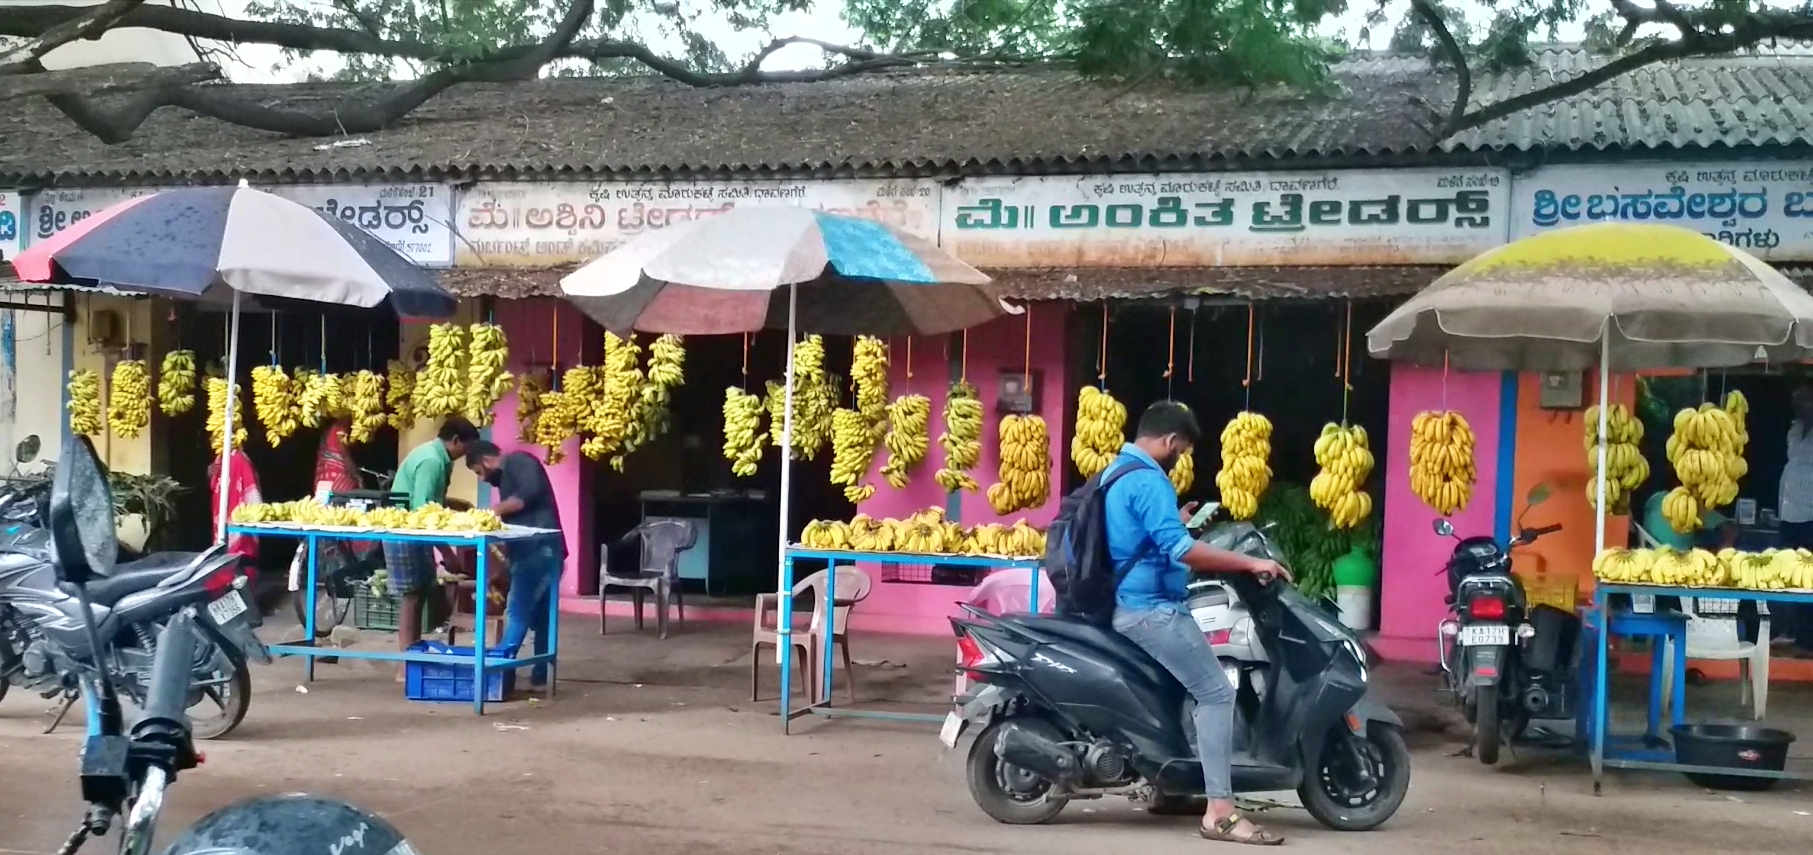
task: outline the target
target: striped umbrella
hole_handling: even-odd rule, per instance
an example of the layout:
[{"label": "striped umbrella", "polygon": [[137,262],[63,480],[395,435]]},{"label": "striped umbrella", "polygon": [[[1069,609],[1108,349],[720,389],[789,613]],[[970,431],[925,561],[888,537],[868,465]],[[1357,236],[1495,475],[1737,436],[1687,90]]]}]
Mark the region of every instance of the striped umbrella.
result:
[{"label": "striped umbrella", "polygon": [[400,316],[443,317],[454,312],[457,303],[431,276],[372,235],[332,215],[244,186],[175,189],[125,200],[32,245],[12,262],[21,281],[94,287],[184,299],[224,302],[239,294],[356,307],[374,307],[388,300]]}]

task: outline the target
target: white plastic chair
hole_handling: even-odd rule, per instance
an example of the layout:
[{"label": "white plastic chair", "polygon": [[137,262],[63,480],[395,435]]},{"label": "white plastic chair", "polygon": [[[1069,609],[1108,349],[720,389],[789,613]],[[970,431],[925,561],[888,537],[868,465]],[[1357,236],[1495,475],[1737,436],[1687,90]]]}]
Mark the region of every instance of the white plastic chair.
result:
[{"label": "white plastic chair", "polygon": [[[1687,615],[1686,652],[1687,660],[1737,661],[1740,673],[1740,703],[1753,707],[1752,719],[1761,720],[1765,717],[1769,679],[1771,630],[1766,603],[1757,602],[1759,623],[1756,637],[1760,643],[1741,641],[1737,613],[1738,600],[1714,598],[1684,598],[1681,605]],[[1663,698],[1669,698],[1672,681],[1672,651],[1664,651]]]},{"label": "white plastic chair", "polygon": [[[867,573],[853,565],[837,566],[836,603],[833,611],[837,633],[829,638],[825,593],[829,580],[828,570],[821,570],[796,583],[793,592],[796,616],[803,597],[811,593],[813,603],[809,626],[803,633],[796,629],[788,638],[804,660],[798,663],[808,683],[807,696],[813,704],[828,702],[823,686],[825,659],[840,647],[844,664],[842,671],[851,702],[855,702],[854,669],[849,646],[849,619],[852,608],[868,596],[872,588],[872,579]],[[751,654],[751,701],[759,700],[760,647],[778,645],[779,596],[775,593],[762,593],[756,599]]]}]

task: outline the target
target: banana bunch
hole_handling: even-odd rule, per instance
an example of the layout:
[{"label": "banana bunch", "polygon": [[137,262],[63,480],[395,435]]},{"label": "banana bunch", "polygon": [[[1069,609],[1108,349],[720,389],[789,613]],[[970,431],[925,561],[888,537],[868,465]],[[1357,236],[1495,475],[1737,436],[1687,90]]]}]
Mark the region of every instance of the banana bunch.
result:
[{"label": "banana bunch", "polygon": [[1179,455],[1168,475],[1176,493],[1180,497],[1185,496],[1195,483],[1193,448],[1186,450]]},{"label": "banana bunch", "polygon": [[389,360],[386,369],[386,382],[385,403],[389,412],[388,422],[392,428],[400,432],[410,429],[414,425],[415,415],[413,401],[415,385],[415,373],[409,366],[398,360]]},{"label": "banana bunch", "polygon": [[549,372],[544,369],[533,369],[522,377],[517,393],[516,417],[518,429],[518,442],[525,444],[534,444],[536,423],[545,406],[543,397],[548,390]]},{"label": "banana bunch", "polygon": [[998,425],[999,482],[988,488],[986,495],[995,512],[1001,515],[1042,506],[1049,499],[1051,464],[1049,450],[1049,437],[1045,421],[1037,415],[1015,415],[1003,416]]},{"label": "banana bunch", "polygon": [[633,406],[631,431],[622,448],[611,462],[616,471],[622,471],[624,457],[642,445],[666,433],[671,425],[672,390],[684,383],[684,366],[685,352],[681,336],[667,334],[659,337],[650,346],[646,381],[639,383],[638,399]]},{"label": "banana bunch", "polygon": [[260,365],[253,368],[251,374],[251,388],[255,415],[264,429],[267,442],[274,448],[299,428],[294,390],[289,377],[282,367],[271,365]]},{"label": "banana bunch", "polygon": [[1075,429],[1071,449],[1071,458],[1084,478],[1091,477],[1105,470],[1118,455],[1125,441],[1124,432],[1127,413],[1125,406],[1104,390],[1093,386],[1084,386],[1079,392]]},{"label": "banana bunch", "polygon": [[348,439],[352,444],[363,444],[369,442],[389,422],[384,409],[385,401],[384,377],[370,370],[362,370],[347,376],[348,385],[343,397],[350,420]]},{"label": "banana bunch", "polygon": [[[834,411],[843,393],[841,380],[827,373],[824,367],[824,348],[821,336],[814,334],[795,342],[792,347],[795,379],[794,394],[793,459],[812,460],[830,437],[833,430]],[[785,389],[780,383],[768,382],[766,405],[770,415],[770,437],[776,447],[781,447],[785,430]]]},{"label": "banana bunch", "polygon": [[[1739,418],[1709,402],[1694,408],[1683,409],[1674,417],[1674,431],[1665,445],[1666,455],[1682,485],[1672,490],[1664,500],[1664,509],[1671,527],[1681,534],[1699,530],[1701,515],[1706,511],[1729,504],[1736,499],[1738,491],[1737,479],[1747,474],[1747,464],[1741,454],[1748,438]],[[1747,412],[1747,404],[1739,394],[1733,403]]]},{"label": "banana bunch", "polygon": [[[225,413],[228,397],[228,383],[223,377],[208,377],[207,382],[208,411],[206,426],[215,455],[222,454],[226,428]],[[233,392],[235,399],[233,408],[232,441],[235,448],[243,447],[247,435],[243,425],[244,406],[238,395],[239,388],[234,383]]]},{"label": "banana bunch", "polygon": [[476,323],[469,326],[468,362],[463,412],[474,425],[486,426],[493,423],[496,403],[508,394],[515,378],[505,370],[508,359],[508,344],[505,332],[501,326],[488,323]]},{"label": "banana bunch", "polygon": [[994,523],[979,525],[966,532],[960,550],[964,555],[990,555],[1016,557],[1042,557],[1045,552],[1045,533],[1029,525],[1023,517],[1011,526]]},{"label": "banana bunch", "polygon": [[548,391],[539,396],[543,408],[535,420],[533,442],[544,449],[546,464],[555,465],[565,459],[564,444],[576,432],[576,424],[572,419],[572,407],[568,402],[567,394],[560,391]]},{"label": "banana bunch", "polygon": [[187,413],[194,408],[197,376],[197,370],[194,352],[189,350],[175,350],[167,353],[162,361],[157,391],[160,408],[165,415],[173,417]]},{"label": "banana bunch", "polygon": [[1477,478],[1474,457],[1475,437],[1466,419],[1458,411],[1424,411],[1413,418],[1410,448],[1410,481],[1413,492],[1440,515],[1450,516],[1466,507],[1472,496],[1472,488]]},{"label": "banana bunch", "polygon": [[992,555],[1018,557],[1038,557],[1045,553],[1045,534],[1022,519],[1011,525],[991,523],[968,529],[945,518],[943,509],[934,507],[920,511],[907,518],[877,520],[865,514],[858,514],[849,521],[815,520],[805,526],[800,539],[802,545],[812,549],[945,555]]},{"label": "banana bunch", "polygon": [[112,375],[108,401],[107,424],[116,436],[128,439],[136,438],[149,424],[152,393],[148,368],[144,361],[126,359],[116,363]]},{"label": "banana bunch", "polygon": [[616,471],[622,471],[622,449],[641,443],[641,421],[637,410],[644,378],[640,365],[641,348],[632,338],[623,338],[606,331],[604,366],[595,372],[594,393],[588,419],[581,422],[582,429],[591,435],[581,444],[581,450],[589,459],[598,460],[617,454],[611,462]]},{"label": "banana bunch", "polygon": [[929,428],[930,400],[924,395],[904,395],[887,406],[889,428],[884,441],[889,457],[880,469],[889,484],[896,489],[903,489],[908,482],[907,472],[924,461],[930,445]]},{"label": "banana bunch", "polygon": [[383,506],[369,509],[366,513],[366,522],[371,528],[388,529],[402,529],[408,525],[409,509],[392,506]]},{"label": "banana bunch", "polygon": [[245,503],[234,508],[228,517],[231,523],[243,525],[254,525],[275,522],[287,522],[290,518],[289,503]]},{"label": "banana bunch", "polygon": [[482,533],[498,531],[504,527],[500,517],[495,512],[485,509],[474,509],[463,511],[453,511],[434,503],[430,503],[410,512],[404,527],[412,530],[469,533]]},{"label": "banana bunch", "polygon": [[460,413],[465,409],[467,398],[468,350],[465,327],[457,323],[442,323],[431,326],[429,331],[427,364],[414,386],[412,397],[415,412],[422,417],[436,419]]},{"label": "banana bunch", "polygon": [[[1630,495],[1650,476],[1649,467],[1639,448],[1644,432],[1643,424],[1623,404],[1614,404],[1606,413],[1606,458],[1608,479],[1606,493],[1611,514],[1628,515]],[[1599,408],[1595,405],[1585,411],[1585,446],[1589,468],[1597,470],[1599,440]],[[1596,475],[1588,481],[1587,492],[1589,503],[1596,508],[1598,499],[1598,480]]]},{"label": "banana bunch", "polygon": [[856,409],[862,414],[875,442],[881,442],[887,432],[889,394],[889,357],[886,344],[879,338],[868,336],[858,336],[853,347],[851,381],[856,395]]},{"label": "banana bunch", "polygon": [[944,464],[935,475],[935,481],[949,493],[961,490],[978,491],[980,486],[970,471],[976,466],[980,458],[983,421],[983,408],[975,388],[966,382],[959,381],[953,384],[947,396],[944,411],[944,430],[939,442],[945,453]]},{"label": "banana bunch", "polygon": [[1273,426],[1264,415],[1242,410],[1225,426],[1220,436],[1222,467],[1215,479],[1222,504],[1236,520],[1249,520],[1257,513],[1259,499],[1268,487],[1273,473],[1268,464]]},{"label": "banana bunch", "polygon": [[671,390],[684,384],[685,380],[684,367],[686,355],[683,337],[671,334],[665,334],[658,337],[649,348],[650,355],[647,376],[650,382]]},{"label": "banana bunch", "polygon": [[295,398],[295,408],[302,426],[316,428],[335,419],[345,412],[343,397],[343,381],[339,375],[298,370],[296,377],[302,388]]},{"label": "banana bunch", "polygon": [[1592,565],[1594,577],[1606,582],[1713,588],[1736,588],[1750,590],[1813,590],[1813,551],[1787,549],[1748,553],[1726,548],[1715,554],[1699,549],[1680,551],[1668,548],[1653,549],[1608,549],[1598,555]]},{"label": "banana bunch", "polygon": [[1309,485],[1309,495],[1316,506],[1328,512],[1333,526],[1340,530],[1351,530],[1368,518],[1372,509],[1372,499],[1362,489],[1376,462],[1370,451],[1367,432],[1360,426],[1345,427],[1337,423],[1328,423],[1314,445],[1314,457],[1321,469]]},{"label": "banana bunch", "polygon": [[858,485],[859,481],[865,477],[874,456],[876,443],[869,424],[861,412],[854,409],[840,408],[835,411],[832,444],[833,455],[829,480],[834,484],[843,485],[846,500],[857,504],[873,496],[877,488],[872,484]]},{"label": "banana bunch", "polygon": [[76,369],[69,372],[67,389],[69,400],[67,405],[71,432],[82,435],[97,436],[103,431],[100,380],[98,372],[86,369]]},{"label": "banana bunch", "polygon": [[756,474],[763,452],[760,423],[763,407],[761,398],[747,392],[736,386],[726,388],[723,408],[724,456],[732,462],[732,473],[739,477],[751,477]]}]

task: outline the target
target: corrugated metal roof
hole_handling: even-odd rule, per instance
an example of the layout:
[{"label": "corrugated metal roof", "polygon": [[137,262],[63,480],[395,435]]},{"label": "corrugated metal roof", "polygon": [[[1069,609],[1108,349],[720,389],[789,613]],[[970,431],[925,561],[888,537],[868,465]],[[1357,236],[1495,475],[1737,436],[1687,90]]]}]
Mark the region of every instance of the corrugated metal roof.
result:
[{"label": "corrugated metal roof", "polygon": [[[1454,84],[1421,57],[1357,53],[1335,67],[1339,90],[1329,94],[1186,90],[1153,82],[1136,88],[1090,83],[1064,71],[890,73],[813,83],[696,90],[662,79],[559,79],[508,85],[463,85],[432,100],[391,130],[362,136],[362,145],[343,147],[245,129],[176,109],[160,109],[127,144],[105,146],[41,101],[19,102],[0,114],[0,184],[76,180],[91,183],[209,182],[244,176],[263,181],[337,181],[373,176],[506,174],[550,178],[604,176],[655,178],[680,173],[926,173],[1205,169],[1292,159],[1379,162],[1386,157],[1478,160],[1480,151],[1784,145],[1813,143],[1813,52],[1795,44],[1764,55],[1695,59],[1655,66],[1433,145],[1421,103],[1446,105]],[[1576,46],[1539,51],[1532,67],[1481,79],[1474,103],[1492,101],[1572,77],[1602,61]],[[238,95],[272,106],[326,112],[347,98],[370,97],[371,86],[316,84],[231,87]]]}]

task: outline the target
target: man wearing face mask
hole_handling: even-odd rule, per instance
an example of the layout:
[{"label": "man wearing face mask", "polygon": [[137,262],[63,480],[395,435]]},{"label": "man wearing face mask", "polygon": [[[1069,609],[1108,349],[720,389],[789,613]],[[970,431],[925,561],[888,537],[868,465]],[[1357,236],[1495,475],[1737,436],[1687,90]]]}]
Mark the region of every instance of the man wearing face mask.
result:
[{"label": "man wearing face mask", "polygon": [[1104,504],[1107,547],[1118,577],[1113,628],[1138,645],[1175,676],[1196,702],[1194,721],[1209,804],[1199,834],[1208,840],[1255,845],[1278,845],[1284,839],[1241,816],[1236,810],[1230,783],[1235,693],[1186,604],[1190,570],[1226,573],[1243,572],[1289,579],[1288,573],[1277,563],[1211,547],[1193,539],[1183,524],[1194,514],[1194,503],[1180,509],[1168,472],[1201,437],[1200,427],[1187,406],[1163,400],[1150,406],[1140,418],[1134,443],[1127,443],[1103,475],[1104,479],[1123,467],[1137,467],[1109,485]]},{"label": "man wearing face mask", "polygon": [[[531,628],[535,629],[534,655],[542,655],[548,652],[550,599],[564,567],[566,548],[564,536],[535,539],[512,545],[508,556],[510,581],[501,646],[515,651],[526,639]],[[541,461],[528,452],[516,451],[505,454],[489,440],[476,440],[466,449],[466,465],[476,476],[494,488],[500,500],[491,507],[506,524],[559,531],[562,527],[552,487]],[[532,668],[531,689],[545,688],[547,678],[547,665],[539,663]]]}]

